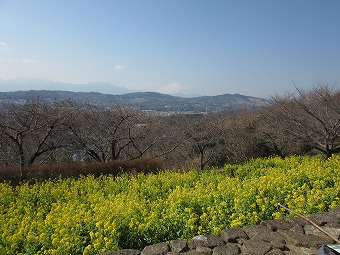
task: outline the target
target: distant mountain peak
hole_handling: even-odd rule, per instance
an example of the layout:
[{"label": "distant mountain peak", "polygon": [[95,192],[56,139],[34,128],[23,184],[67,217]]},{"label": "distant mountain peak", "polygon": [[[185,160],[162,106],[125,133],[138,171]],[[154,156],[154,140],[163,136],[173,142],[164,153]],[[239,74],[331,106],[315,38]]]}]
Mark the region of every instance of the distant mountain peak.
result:
[{"label": "distant mountain peak", "polygon": [[58,90],[62,91],[83,92],[97,92],[107,94],[123,94],[133,92],[136,90],[131,90],[127,88],[114,85],[110,83],[104,82],[93,82],[81,84],[65,83],[52,81],[44,78],[29,78],[21,77],[16,79],[6,80],[0,79],[0,92],[18,91],[37,90]]}]

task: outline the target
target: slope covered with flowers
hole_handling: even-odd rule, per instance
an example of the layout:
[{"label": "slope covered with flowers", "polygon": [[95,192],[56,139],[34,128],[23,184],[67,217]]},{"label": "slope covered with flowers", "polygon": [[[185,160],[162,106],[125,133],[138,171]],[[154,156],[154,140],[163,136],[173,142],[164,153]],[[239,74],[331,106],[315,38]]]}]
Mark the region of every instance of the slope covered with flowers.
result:
[{"label": "slope covered with flowers", "polygon": [[325,161],[317,157],[290,157],[283,160],[279,158],[259,159],[240,165],[227,165],[222,169],[214,169],[207,171],[190,170],[181,172],[167,171],[156,174],[134,176],[130,175],[94,177],[90,176],[73,179],[50,181],[30,185],[26,183],[12,188],[9,184],[0,184],[0,254],[94,254],[104,251],[126,248],[141,248],[149,244],[175,239],[187,239],[199,234],[219,233],[224,228],[237,227],[249,224],[255,224],[267,219],[280,218],[290,216],[276,205],[279,202],[302,214],[313,213],[340,206],[340,156],[335,156]]}]

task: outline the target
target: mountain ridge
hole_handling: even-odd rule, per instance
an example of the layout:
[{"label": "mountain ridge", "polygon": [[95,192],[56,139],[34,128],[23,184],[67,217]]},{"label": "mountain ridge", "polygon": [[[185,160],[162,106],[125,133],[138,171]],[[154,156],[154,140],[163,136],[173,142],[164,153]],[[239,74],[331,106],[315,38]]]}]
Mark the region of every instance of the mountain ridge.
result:
[{"label": "mountain ridge", "polygon": [[225,94],[214,96],[202,96],[190,98],[186,98],[155,92],[137,92],[127,93],[119,95],[105,94],[97,92],[76,92],[60,90],[30,90],[26,91],[0,92],[0,102],[10,102],[27,101],[36,98],[43,101],[55,101],[71,99],[78,101],[89,102],[87,103],[108,107],[116,107],[120,106],[136,108],[142,110],[146,110],[160,112],[191,112],[195,113],[204,112],[215,112],[227,110],[235,110],[245,108],[258,108],[266,105],[269,101],[265,99],[237,94]]},{"label": "mountain ridge", "polygon": [[56,90],[75,92],[91,92],[96,91],[100,93],[109,94],[120,94],[136,92],[136,90],[129,89],[125,87],[118,86],[107,82],[92,82],[80,84],[72,83],[67,83],[52,81],[48,79],[42,78],[28,78],[22,77],[20,78],[6,80],[0,79],[0,91],[5,92],[26,91],[28,86],[32,90]]}]

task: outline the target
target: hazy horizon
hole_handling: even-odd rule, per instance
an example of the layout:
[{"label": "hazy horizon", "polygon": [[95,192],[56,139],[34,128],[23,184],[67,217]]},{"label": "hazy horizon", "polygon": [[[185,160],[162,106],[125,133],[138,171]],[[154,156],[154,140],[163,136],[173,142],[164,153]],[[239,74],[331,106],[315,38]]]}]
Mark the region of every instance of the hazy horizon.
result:
[{"label": "hazy horizon", "polygon": [[[29,91],[33,90],[34,91],[46,90],[55,91],[82,92],[96,92],[104,94],[113,94],[111,95],[124,94],[138,92],[150,92],[161,93],[175,96],[186,97],[190,98],[194,97],[207,96],[205,95],[191,93],[184,91],[172,93],[167,93],[156,91],[147,91],[129,89],[124,87],[118,86],[114,84],[103,82],[94,82],[79,84],[61,83],[42,78],[31,78],[19,77],[21,78],[5,80],[0,78],[0,92],[8,92]],[[211,95],[214,96],[223,95],[221,94]],[[222,93],[225,94],[231,94],[229,93]],[[233,94],[239,94],[238,92]]]}]

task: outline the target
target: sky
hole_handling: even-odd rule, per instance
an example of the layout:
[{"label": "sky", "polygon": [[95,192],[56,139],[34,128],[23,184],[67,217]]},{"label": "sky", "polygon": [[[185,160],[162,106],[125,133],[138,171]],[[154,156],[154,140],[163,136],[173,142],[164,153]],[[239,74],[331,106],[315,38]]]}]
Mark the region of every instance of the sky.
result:
[{"label": "sky", "polygon": [[0,79],[7,80],[23,77],[48,79],[56,82],[75,83],[106,82],[136,90],[166,93],[175,93],[179,92],[206,95],[232,94],[237,93],[250,96],[265,97],[295,90],[295,86],[308,89],[321,82],[340,87],[340,0],[334,0],[187,0],[0,0]]}]

